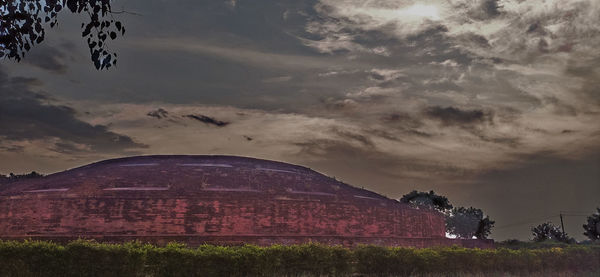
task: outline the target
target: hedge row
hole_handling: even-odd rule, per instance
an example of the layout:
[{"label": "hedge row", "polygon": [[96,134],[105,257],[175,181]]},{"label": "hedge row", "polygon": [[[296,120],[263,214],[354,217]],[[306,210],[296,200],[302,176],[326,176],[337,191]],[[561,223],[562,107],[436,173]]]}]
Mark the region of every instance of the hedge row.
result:
[{"label": "hedge row", "polygon": [[353,275],[374,276],[455,276],[472,275],[487,276],[507,274],[525,276],[536,274],[542,276],[561,274],[572,275],[595,274],[600,273],[600,246],[573,246],[562,248],[510,250],[505,248],[485,250],[454,247],[422,249],[363,246],[351,249],[313,244],[286,246],[272,246],[268,247],[246,246],[228,247],[207,245],[196,248],[189,248],[181,244],[169,244],[165,248],[142,243],[104,244],[80,240],[64,245],[49,242],[31,241],[20,242],[10,241],[0,241],[0,276],[211,276],[349,276]]},{"label": "hedge row", "polygon": [[[495,246],[498,248],[521,249],[532,249],[555,248],[566,248],[570,247],[574,245],[573,243],[569,243],[561,242],[554,240],[546,240],[541,242],[527,241],[521,241],[514,239],[510,239],[512,240],[507,240],[503,241],[495,242]],[[584,241],[577,244],[585,247],[587,245],[600,247],[600,242]]]}]

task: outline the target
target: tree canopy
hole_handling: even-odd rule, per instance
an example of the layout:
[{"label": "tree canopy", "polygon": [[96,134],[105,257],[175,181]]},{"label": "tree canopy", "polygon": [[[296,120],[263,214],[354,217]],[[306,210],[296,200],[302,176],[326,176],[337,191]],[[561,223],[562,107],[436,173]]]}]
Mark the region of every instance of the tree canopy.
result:
[{"label": "tree canopy", "polygon": [[125,35],[125,29],[122,23],[113,18],[110,0],[22,0],[18,1],[10,0],[0,0],[0,57],[20,61],[33,46],[42,42],[45,38],[44,24],[49,24],[51,28],[58,24],[58,13],[66,8],[73,13],[85,14],[89,15],[89,21],[82,23],[82,37],[87,41],[92,61],[97,70],[107,69],[116,64],[117,60],[117,54],[107,50],[107,38],[114,40],[120,35]]},{"label": "tree canopy", "polygon": [[546,222],[534,227],[531,229],[533,237],[532,240],[538,242],[550,240],[556,240],[554,241],[569,243],[574,242],[574,239],[570,238],[566,233],[562,232],[560,228],[554,225],[550,222]]},{"label": "tree canopy", "polygon": [[495,223],[488,216],[484,216],[483,210],[471,207],[467,208],[463,207],[454,208],[447,197],[435,194],[433,190],[426,192],[421,192],[414,190],[409,193],[402,196],[400,202],[409,204],[417,208],[425,208],[438,210],[446,215],[446,232],[459,238],[466,238],[470,239],[474,237],[480,239],[484,239],[488,238]]},{"label": "tree canopy", "polygon": [[412,205],[418,208],[423,207],[437,210],[443,212],[445,212],[453,208],[449,201],[446,197],[440,195],[436,195],[432,189],[430,192],[421,192],[414,190],[409,193],[404,195],[399,201],[403,203],[407,203]]},{"label": "tree canopy", "polygon": [[486,239],[490,234],[495,221],[490,220],[489,216],[484,216],[483,210],[471,207],[467,208],[463,207],[458,207],[453,209],[446,215],[446,229],[448,233],[454,235],[458,238],[467,238],[469,239],[475,237],[479,239]]},{"label": "tree canopy", "polygon": [[24,174],[17,174],[11,173],[8,175],[4,175],[0,174],[0,184],[7,183],[23,179],[39,178],[44,177],[44,175],[36,172],[37,171],[32,171],[32,172]]},{"label": "tree canopy", "polygon": [[593,214],[588,217],[587,218],[587,223],[583,225],[583,227],[585,231],[583,234],[591,240],[594,241],[600,240],[600,208],[597,208],[597,213]]}]

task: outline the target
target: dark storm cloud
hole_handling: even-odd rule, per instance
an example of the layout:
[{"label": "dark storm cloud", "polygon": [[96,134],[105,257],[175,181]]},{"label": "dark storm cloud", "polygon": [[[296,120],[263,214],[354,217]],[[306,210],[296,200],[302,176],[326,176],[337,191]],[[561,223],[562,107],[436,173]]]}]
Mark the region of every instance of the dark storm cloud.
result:
[{"label": "dark storm cloud", "polygon": [[[33,91],[31,87],[37,84],[36,79],[18,78],[9,78],[0,67],[0,136],[6,141],[15,141],[55,138],[61,140],[55,144],[55,150],[60,151],[74,152],[76,144],[80,147],[79,151],[119,152],[132,148],[142,148],[147,146],[134,142],[130,137],[109,131],[105,125],[92,125],[76,118],[77,112],[71,107],[53,104],[50,98],[44,94]],[[18,150],[18,146],[12,147]]]},{"label": "dark storm cloud", "polygon": [[439,121],[445,125],[449,126],[454,125],[460,126],[478,124],[484,123],[487,121],[491,121],[491,113],[481,110],[476,109],[470,110],[465,110],[450,106],[448,107],[433,106],[428,108],[424,110],[424,114],[429,118]]},{"label": "dark storm cloud", "polygon": [[[415,116],[408,113],[395,111],[384,115],[381,118],[381,120],[385,125],[388,128],[402,131],[403,136],[416,136],[424,138],[432,137],[433,135],[425,131],[421,130],[424,125],[423,121]],[[384,130],[370,130],[369,133],[381,137],[392,140],[402,140],[396,135],[392,135],[388,132]]]},{"label": "dark storm cloud", "polygon": [[74,45],[69,42],[64,42],[56,47],[48,45],[43,43],[35,47],[29,52],[28,52],[26,57],[23,61],[28,64],[55,73],[63,74],[66,73],[67,67],[67,59],[69,58],[65,52],[73,49]]},{"label": "dark storm cloud", "polygon": [[199,114],[191,114],[184,116],[201,122],[202,122],[208,125],[213,125],[219,127],[223,127],[229,124],[231,122],[221,121],[211,117]]},{"label": "dark storm cloud", "polygon": [[423,122],[411,115],[411,114],[403,112],[393,112],[383,116],[382,119],[385,123],[393,124],[397,124],[408,128],[417,128],[423,126]]},{"label": "dark storm cloud", "polygon": [[478,5],[473,5],[473,8],[470,9],[468,13],[471,18],[478,20],[487,20],[495,17],[501,14],[501,7],[498,2],[500,0],[480,0]]},{"label": "dark storm cloud", "polygon": [[520,144],[520,138],[514,136],[510,136],[496,137],[487,135],[481,132],[476,131],[472,131],[480,140],[491,143],[503,145],[508,147],[515,148],[519,146]]},{"label": "dark storm cloud", "polygon": [[161,108],[159,108],[159,109],[151,111],[147,113],[147,116],[156,118],[160,119],[165,118],[168,116],[168,112],[165,110]]},{"label": "dark storm cloud", "polygon": [[500,14],[501,12],[499,11],[500,5],[498,4],[499,0],[483,0],[481,6],[482,4],[482,8],[488,15],[492,16],[496,16]]},{"label": "dark storm cloud", "polygon": [[338,128],[332,128],[331,131],[334,135],[335,134],[340,137],[342,141],[350,142],[354,141],[359,143],[365,147],[372,148],[374,147],[374,143],[372,141],[368,136],[355,132]]}]

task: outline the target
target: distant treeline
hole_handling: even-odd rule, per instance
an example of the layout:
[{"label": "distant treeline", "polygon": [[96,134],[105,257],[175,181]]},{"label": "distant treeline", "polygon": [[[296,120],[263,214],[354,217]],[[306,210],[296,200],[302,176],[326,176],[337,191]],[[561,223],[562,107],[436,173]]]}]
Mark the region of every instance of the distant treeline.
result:
[{"label": "distant treeline", "polygon": [[314,244],[264,247],[248,246],[227,247],[207,245],[196,248],[188,248],[180,244],[172,244],[162,247],[139,243],[103,244],[79,240],[65,245],[47,242],[27,241],[23,242],[0,241],[0,276],[201,276],[507,276],[600,276],[600,245],[575,245],[538,249],[513,249],[503,248],[483,250],[453,247],[423,249],[362,246],[352,249]]},{"label": "distant treeline", "polygon": [[32,172],[24,174],[18,174],[10,173],[7,175],[0,174],[0,184],[7,183],[20,180],[25,179],[37,178],[44,177],[44,175],[36,172],[37,171],[32,171]]}]

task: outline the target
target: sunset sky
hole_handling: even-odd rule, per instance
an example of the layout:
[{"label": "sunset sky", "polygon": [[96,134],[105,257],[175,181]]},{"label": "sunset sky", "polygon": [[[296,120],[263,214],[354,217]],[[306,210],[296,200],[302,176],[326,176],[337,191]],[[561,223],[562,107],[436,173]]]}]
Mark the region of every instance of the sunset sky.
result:
[{"label": "sunset sky", "polygon": [[[60,14],[58,27],[47,29],[47,40],[33,48],[19,64],[9,60],[0,60],[0,173],[57,172],[107,158],[154,154],[220,154],[249,156],[303,165],[352,185],[366,188],[395,199],[412,190],[432,190],[449,198],[454,205],[479,207],[497,223],[491,234],[493,239],[530,238],[530,227],[549,220],[559,225],[559,211],[592,214],[600,202],[600,0],[319,0],[203,1],[115,0],[112,10],[132,12],[113,15],[127,27],[126,35],[108,43],[111,50],[118,53],[117,67],[102,71],[95,70],[79,26],[87,19],[66,11]],[[565,227],[568,234],[582,240],[584,216],[565,216]]]}]

